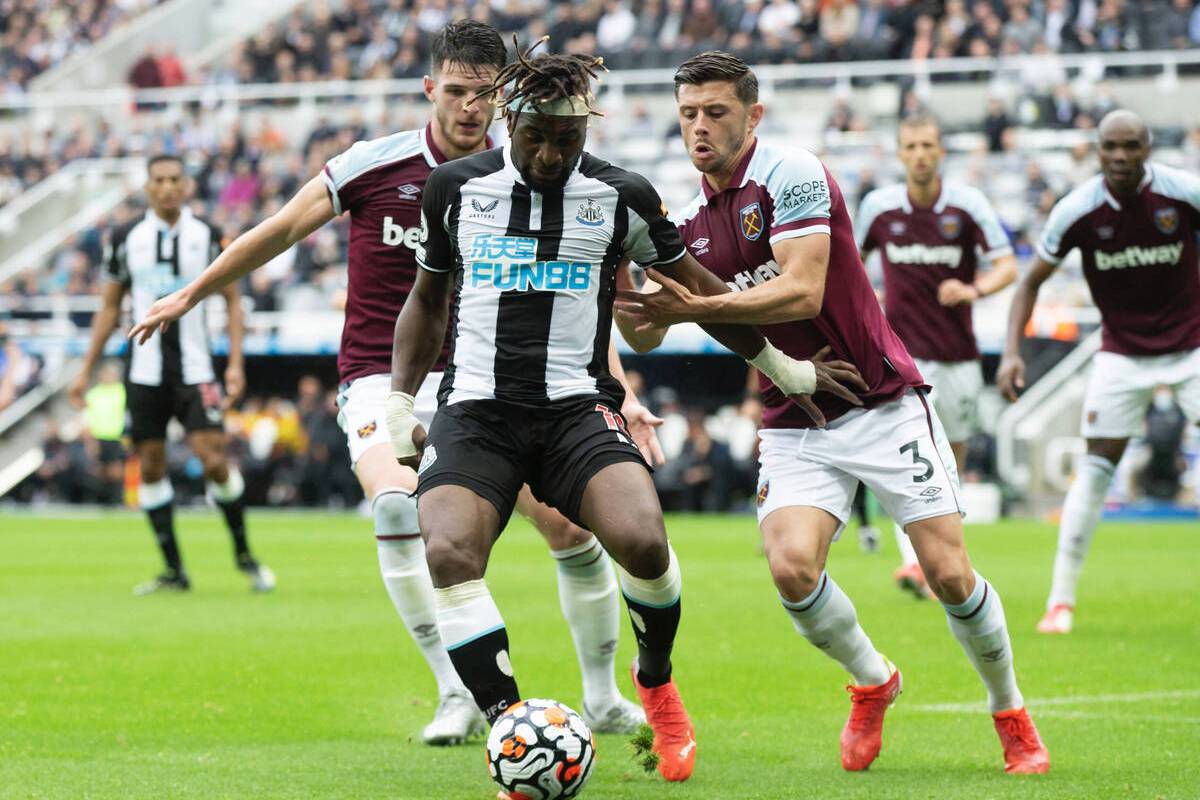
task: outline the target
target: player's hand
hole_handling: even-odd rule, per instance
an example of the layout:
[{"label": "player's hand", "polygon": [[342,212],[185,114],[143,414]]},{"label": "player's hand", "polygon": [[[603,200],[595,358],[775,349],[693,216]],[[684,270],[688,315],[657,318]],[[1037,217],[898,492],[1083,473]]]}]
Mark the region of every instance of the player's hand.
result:
[{"label": "player's hand", "polygon": [[974,285],[965,283],[957,279],[951,278],[940,282],[938,289],[938,302],[945,307],[954,307],[965,304],[971,304],[980,298],[980,292]]},{"label": "player's hand", "polygon": [[657,436],[655,429],[663,424],[664,420],[655,415],[639,402],[635,401],[628,401],[621,407],[621,413],[625,420],[630,435],[645,459],[652,467],[664,464],[666,460]]},{"label": "player's hand", "polygon": [[85,395],[90,385],[90,380],[88,374],[82,373],[70,384],[68,391],[68,399],[73,406],[78,409],[83,409],[86,405]]},{"label": "player's hand", "polygon": [[1025,388],[1025,364],[1023,358],[1018,354],[1010,354],[1006,353],[1002,358],[996,373],[996,382],[1000,393],[1011,402],[1015,402],[1018,398],[1018,393]]},{"label": "player's hand", "polygon": [[190,310],[193,306],[186,293],[186,289],[181,289],[156,301],[151,307],[145,318],[133,326],[128,335],[129,340],[135,340],[138,345],[143,344],[157,331],[161,333],[166,331],[170,323],[177,320]]},{"label": "player's hand", "polygon": [[224,381],[225,397],[222,404],[225,411],[229,411],[244,393],[246,384],[244,369],[242,365],[229,364],[226,369],[224,375]]},{"label": "player's hand", "polygon": [[427,436],[426,432],[413,411],[415,400],[413,396],[403,392],[393,391],[385,399],[385,417],[394,455],[400,464],[417,469],[425,444]]},{"label": "player's hand", "polygon": [[653,269],[647,269],[647,277],[662,286],[657,292],[644,292],[621,290],[617,292],[614,307],[617,311],[638,322],[636,331],[645,331],[655,327],[667,327],[675,323],[691,321],[701,318],[706,298],[694,294],[682,284]]},{"label": "player's hand", "polygon": [[[816,374],[816,387],[813,394],[823,391],[831,393],[859,408],[864,403],[852,390],[865,393],[870,390],[856,366],[848,362],[840,360],[826,360],[832,348],[827,345],[810,359],[814,366]],[[788,397],[807,413],[818,427],[824,427],[827,422],[823,414],[812,400],[812,395],[796,394]]]}]

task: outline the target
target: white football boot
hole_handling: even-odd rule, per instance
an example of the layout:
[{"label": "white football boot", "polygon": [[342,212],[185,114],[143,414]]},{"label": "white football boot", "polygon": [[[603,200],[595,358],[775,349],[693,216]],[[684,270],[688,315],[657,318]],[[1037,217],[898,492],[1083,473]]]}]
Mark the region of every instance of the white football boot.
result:
[{"label": "white football boot", "polygon": [[424,742],[429,745],[442,746],[462,744],[472,737],[483,733],[486,729],[486,722],[470,694],[464,691],[452,691],[441,698],[433,720],[423,729],[422,736]]},{"label": "white football boot", "polygon": [[593,713],[584,703],[583,710],[583,718],[593,733],[620,734],[629,734],[638,730],[646,721],[645,714],[642,708],[635,703],[623,697],[619,697],[616,703],[600,713]]}]

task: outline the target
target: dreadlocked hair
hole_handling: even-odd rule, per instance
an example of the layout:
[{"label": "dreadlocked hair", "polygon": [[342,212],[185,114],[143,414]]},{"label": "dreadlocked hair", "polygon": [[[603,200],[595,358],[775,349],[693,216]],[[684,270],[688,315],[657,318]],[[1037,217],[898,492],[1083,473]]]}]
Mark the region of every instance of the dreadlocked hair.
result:
[{"label": "dreadlocked hair", "polygon": [[[535,57],[531,54],[550,37],[544,36],[522,52],[515,33],[512,38],[517,59],[500,70],[491,86],[468,101],[468,105],[481,98],[493,99],[511,82],[515,86],[499,102],[503,116],[510,116],[510,107],[522,101],[537,104],[578,96],[585,98],[591,115],[603,116],[603,112],[590,107],[595,98],[591,90],[591,80],[600,78],[600,71],[607,72],[602,57],[581,55],[541,54]],[[522,112],[518,107],[514,123]]]}]

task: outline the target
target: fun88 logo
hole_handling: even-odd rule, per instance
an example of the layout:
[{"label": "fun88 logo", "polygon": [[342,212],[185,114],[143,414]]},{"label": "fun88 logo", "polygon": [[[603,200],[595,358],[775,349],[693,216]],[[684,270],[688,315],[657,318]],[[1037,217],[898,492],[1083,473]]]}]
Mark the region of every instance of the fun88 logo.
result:
[{"label": "fun88 logo", "polygon": [[476,288],[492,288],[503,291],[585,291],[590,289],[592,264],[588,262],[538,261],[527,263],[473,262],[471,266],[471,287]]}]

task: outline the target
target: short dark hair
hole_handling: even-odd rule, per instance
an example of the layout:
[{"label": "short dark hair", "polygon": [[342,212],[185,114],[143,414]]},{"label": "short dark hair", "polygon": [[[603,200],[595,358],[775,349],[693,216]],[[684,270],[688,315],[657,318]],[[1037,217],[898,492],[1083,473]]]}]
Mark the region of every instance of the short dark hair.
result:
[{"label": "short dark hair", "polygon": [[738,100],[747,105],[758,102],[758,81],[750,67],[738,57],[726,52],[714,50],[701,53],[684,61],[677,70],[674,77],[675,93],[677,97],[681,85],[696,85],[716,81],[733,83]]},{"label": "short dark hair", "polygon": [[903,117],[899,122],[897,129],[897,137],[901,129],[909,128],[932,127],[937,131],[938,140],[942,141],[942,129],[941,124],[937,117],[931,113],[924,111],[917,111]]},{"label": "short dark hair", "polygon": [[459,64],[474,69],[493,67],[499,70],[507,64],[507,51],[499,33],[490,25],[474,20],[467,19],[450,23],[431,40],[431,75],[441,71],[446,63]]},{"label": "short dark hair", "polygon": [[148,173],[156,164],[167,162],[173,162],[179,164],[181,171],[185,166],[182,157],[176,154],[166,153],[161,153],[153,156],[148,159],[146,167]]}]

